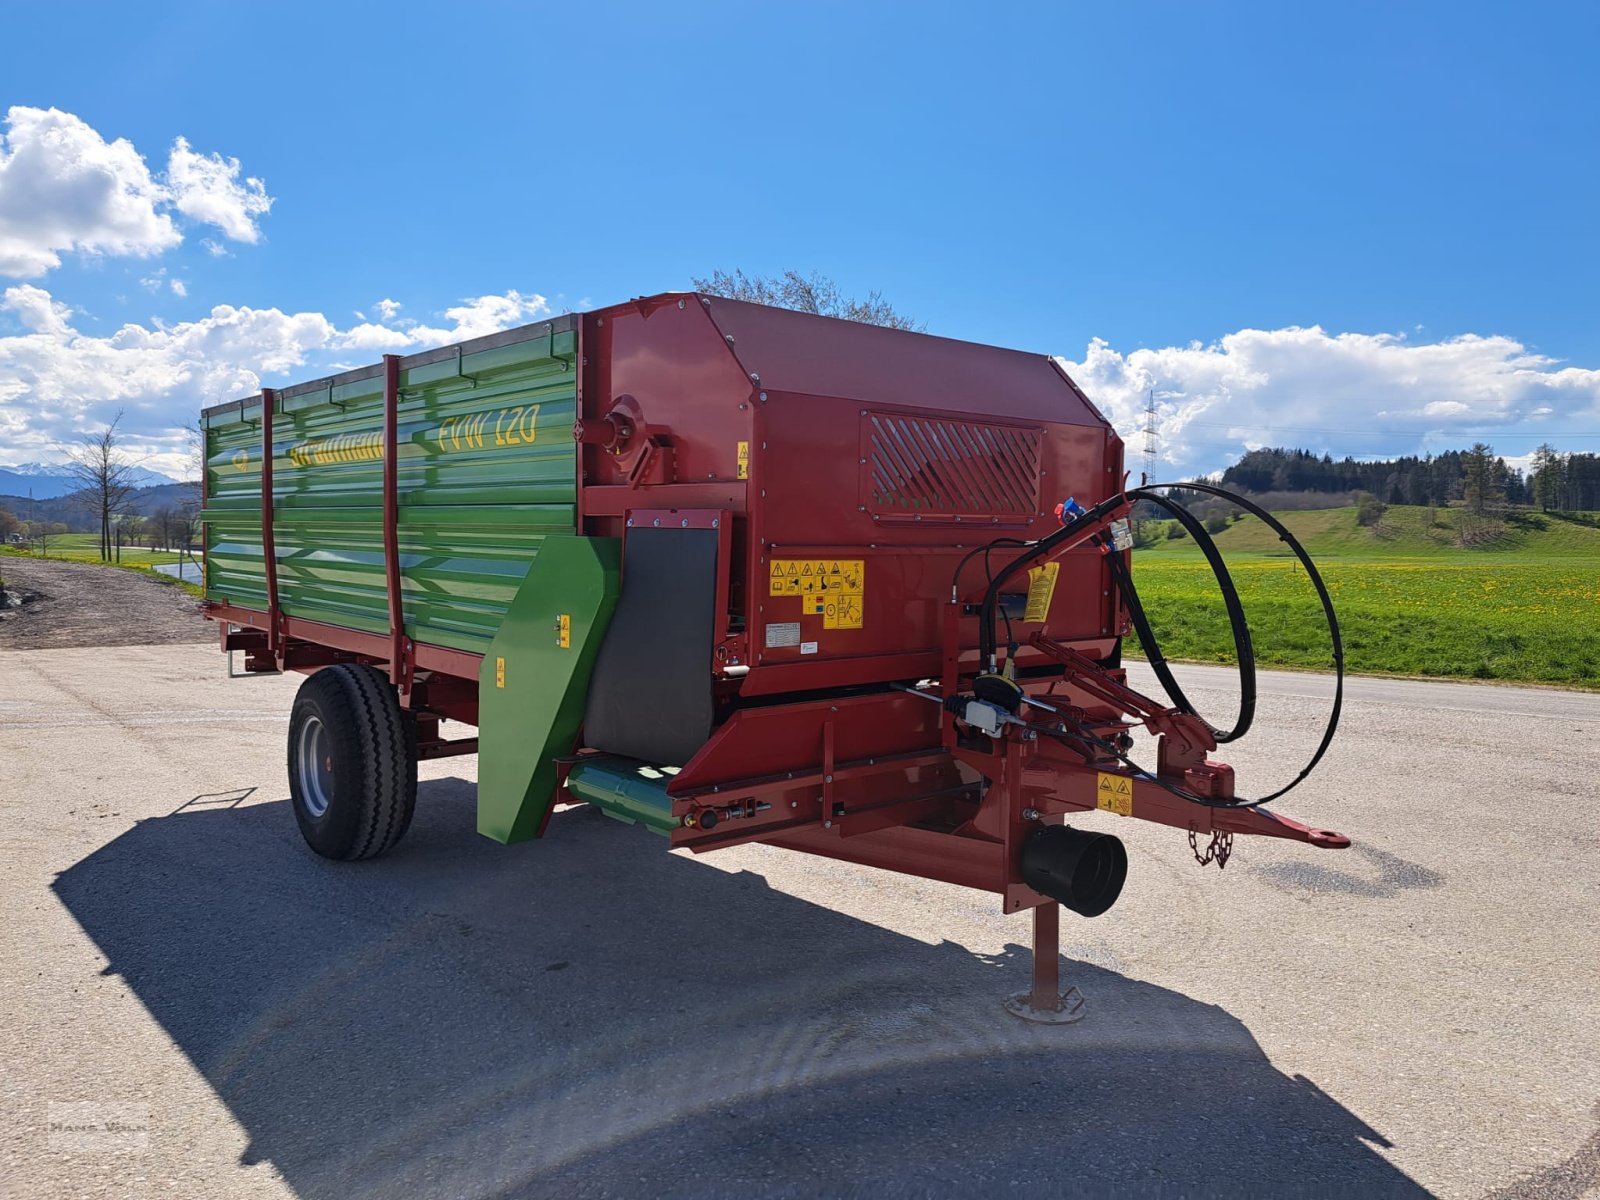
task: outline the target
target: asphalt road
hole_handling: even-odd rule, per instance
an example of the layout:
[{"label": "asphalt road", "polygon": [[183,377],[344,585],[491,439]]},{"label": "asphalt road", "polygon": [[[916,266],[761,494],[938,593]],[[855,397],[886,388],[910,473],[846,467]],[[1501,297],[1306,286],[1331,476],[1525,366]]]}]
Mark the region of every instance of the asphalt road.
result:
[{"label": "asphalt road", "polygon": [[[1130,842],[1132,869],[1122,903],[1101,919],[1063,918],[1068,977],[1088,996],[1089,1016],[1074,1026],[1041,1029],[1004,1014],[1001,999],[1026,985],[1028,925],[982,894],[751,846],[697,860],[582,808],[559,813],[545,842],[502,848],[473,833],[471,759],[427,764],[416,825],[393,857],[361,865],[329,865],[303,849],[286,802],[283,733],[295,679],[231,680],[209,646],[0,652],[0,1194],[7,1196],[791,1196],[1058,1195],[1600,1197],[1600,697],[1528,689],[1358,680],[1350,689],[1345,733],[1323,771],[1280,810],[1355,838],[1348,852],[1242,839],[1225,872],[1196,865],[1181,834],[1097,813]],[[1258,734],[1230,754],[1246,793],[1283,778],[1315,740],[1325,678],[1267,675]],[[1191,672],[1201,702],[1227,708],[1213,674]]]}]

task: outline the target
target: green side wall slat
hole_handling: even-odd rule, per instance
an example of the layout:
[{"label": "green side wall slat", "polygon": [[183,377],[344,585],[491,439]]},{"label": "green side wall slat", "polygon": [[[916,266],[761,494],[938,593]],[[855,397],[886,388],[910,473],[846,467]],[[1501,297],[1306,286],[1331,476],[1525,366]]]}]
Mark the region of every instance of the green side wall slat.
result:
[{"label": "green side wall slat", "polygon": [[[463,357],[459,375],[454,358],[404,372],[398,415],[399,540],[405,631],[416,641],[482,653],[493,638],[548,533],[575,530],[576,460],[571,431],[576,409],[575,338],[567,331],[549,339],[535,339]],[[389,630],[382,527],[382,381],[362,380],[327,391],[293,397],[273,423],[275,533],[280,601],[286,614],[377,633]],[[207,597],[257,609],[266,607],[260,516],[261,409],[258,403],[206,427],[206,499]]]}]

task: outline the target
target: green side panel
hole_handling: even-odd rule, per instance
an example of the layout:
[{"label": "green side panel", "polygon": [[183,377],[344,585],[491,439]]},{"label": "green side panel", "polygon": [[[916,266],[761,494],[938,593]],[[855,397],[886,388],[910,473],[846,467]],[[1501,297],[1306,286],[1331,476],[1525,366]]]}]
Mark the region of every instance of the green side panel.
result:
[{"label": "green side panel", "polygon": [[[500,842],[518,842],[538,836],[555,799],[556,757],[571,753],[581,724],[593,666],[620,592],[621,540],[548,534],[484,657],[479,685],[478,831]],[[560,616],[570,618],[570,645],[560,647],[558,632]]]},{"label": "green side panel", "polygon": [[666,835],[679,826],[679,820],[672,815],[672,800],[666,789],[678,769],[674,768],[660,769],[635,760],[613,756],[600,756],[584,761],[572,770],[566,782],[567,791],[599,808],[609,816],[628,824],[641,823],[654,832]]},{"label": "green side panel", "polygon": [[[574,335],[538,337],[402,371],[398,426],[399,536],[405,630],[414,640],[483,653],[548,534],[574,530],[576,496]],[[273,425],[275,533],[281,606],[290,615],[378,633],[388,632],[382,524],[383,409],[381,376],[286,397]],[[208,598],[259,609],[266,605],[260,515],[261,407],[258,401],[243,413],[222,414],[207,420],[206,590]]]}]

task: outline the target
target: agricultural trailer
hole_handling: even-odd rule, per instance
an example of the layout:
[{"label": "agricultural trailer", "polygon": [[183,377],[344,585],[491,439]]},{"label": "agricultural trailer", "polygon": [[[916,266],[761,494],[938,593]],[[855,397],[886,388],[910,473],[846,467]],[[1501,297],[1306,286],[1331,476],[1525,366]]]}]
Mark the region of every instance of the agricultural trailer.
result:
[{"label": "agricultural trailer", "polygon": [[[1066,821],[1095,809],[1173,827],[1204,861],[1225,862],[1235,834],[1267,835],[1336,849],[1349,839],[1281,816],[1236,793],[1233,770],[1210,755],[1249,729],[1256,700],[1249,632],[1226,569],[1201,523],[1168,493],[1126,486],[1122,440],[1053,358],[697,294],[664,294],[521,327],[205,410],[204,610],[247,672],[304,672],[289,724],[287,760],[293,811],[308,845],[331,860],[371,859],[395,847],[412,819],[419,759],[478,754],[477,829],[503,844],[543,837],[556,806],[584,803],[699,854],[752,841],[995,893],[1005,913],[1033,912],[1033,987],[1007,1003],[1021,1017],[1062,1022],[1082,1014],[1082,997],[1059,986],[1059,906],[1092,918],[1116,902],[1128,870],[1122,840]],[[1129,512],[1143,499],[1180,520],[1213,563],[1232,621],[1241,674],[1241,708],[1232,729],[1208,725],[1165,667],[1132,581]],[[1120,649],[1136,631],[1169,696],[1161,703],[1128,687]],[[1339,666],[1337,625],[1313,563],[1276,522],[1323,599]],[[1153,762],[1130,758],[1138,731],[1153,735]],[[1299,782],[1326,748],[1338,721],[1338,690],[1321,745]],[[442,720],[477,728],[474,737],[442,737]]]}]

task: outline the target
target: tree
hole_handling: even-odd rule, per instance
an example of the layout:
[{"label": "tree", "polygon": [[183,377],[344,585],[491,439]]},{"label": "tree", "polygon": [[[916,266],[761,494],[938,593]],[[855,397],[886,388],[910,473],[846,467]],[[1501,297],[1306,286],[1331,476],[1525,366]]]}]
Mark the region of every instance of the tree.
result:
[{"label": "tree", "polygon": [[746,275],[741,269],[728,273],[718,268],[709,278],[695,277],[692,281],[695,290],[712,295],[893,328],[921,332],[925,325],[899,313],[874,290],[863,299],[845,296],[834,281],[813,271],[809,278],[792,269],[777,276]]},{"label": "tree", "polygon": [[201,522],[200,517],[200,507],[187,498],[174,514],[174,538],[177,543],[177,549],[188,552],[199,539]]},{"label": "tree", "polygon": [[[59,523],[54,523],[44,520],[30,522],[30,537],[34,551],[43,557],[48,557],[48,550],[58,530]],[[60,532],[65,532],[65,526],[60,526]]]},{"label": "tree", "polygon": [[1547,512],[1561,508],[1565,462],[1550,444],[1546,443],[1538,447],[1532,458],[1532,475],[1531,480],[1534,503],[1542,510]]},{"label": "tree", "polygon": [[78,482],[80,502],[98,521],[100,536],[100,552],[103,562],[112,557],[112,530],[114,519],[126,511],[135,486],[130,477],[132,465],[118,449],[117,427],[123,415],[120,411],[110,424],[97,434],[86,435],[79,446],[70,451],[73,478]]},{"label": "tree", "polygon": [[203,508],[205,496],[206,451],[205,431],[198,423],[184,425],[186,438],[185,473],[186,477],[182,482],[182,504],[197,510]]},{"label": "tree", "polygon": [[1461,455],[1463,478],[1463,496],[1468,510],[1475,515],[1483,515],[1489,505],[1499,499],[1504,491],[1497,486],[1495,466],[1496,461],[1491,446],[1478,442]]},{"label": "tree", "polygon": [[21,522],[8,510],[0,509],[0,541],[9,541],[12,536],[18,532]]},{"label": "tree", "polygon": [[182,518],[176,510],[168,505],[154,511],[147,520],[147,529],[149,533],[151,549],[161,548],[168,550],[172,549]]}]

